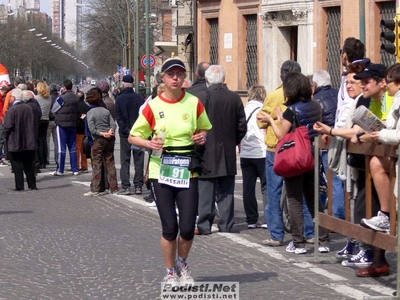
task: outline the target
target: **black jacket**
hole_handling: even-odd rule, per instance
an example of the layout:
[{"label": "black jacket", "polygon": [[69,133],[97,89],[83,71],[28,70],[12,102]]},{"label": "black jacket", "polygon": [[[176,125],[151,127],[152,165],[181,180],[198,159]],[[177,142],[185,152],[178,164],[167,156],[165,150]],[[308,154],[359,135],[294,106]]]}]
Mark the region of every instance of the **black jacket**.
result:
[{"label": "black jacket", "polygon": [[143,97],[134,92],[132,88],[124,88],[121,92],[116,98],[115,111],[116,118],[119,128],[119,133],[120,137],[125,138],[129,138],[129,133],[133,125],[137,119],[139,115],[139,108],[143,105],[144,101]]},{"label": "black jacket", "polygon": [[208,88],[204,98],[202,99],[209,119],[213,127],[207,134],[207,140],[205,146],[198,149],[200,157],[204,159],[206,167],[211,171],[209,174],[200,176],[200,178],[213,178],[225,176],[232,176],[236,175],[236,147],[245,135],[247,131],[247,124],[243,104],[239,95],[235,92],[229,90],[222,84],[213,84]]},{"label": "black jacket", "polygon": [[15,152],[36,150],[36,136],[35,134],[38,130],[37,124],[35,124],[35,115],[31,106],[23,102],[18,102],[11,106],[6,115],[4,121],[4,136],[7,142],[8,152]]},{"label": "black jacket", "polygon": [[78,114],[76,126],[76,133],[79,134],[85,134],[85,118],[83,118],[80,116],[85,115],[86,115],[89,108],[89,107],[85,102],[84,100],[80,100],[78,104]]},{"label": "black jacket", "polygon": [[207,88],[206,81],[204,77],[201,77],[196,80],[191,87],[186,89],[187,92],[197,97],[201,100],[205,100],[203,99],[199,98],[203,96],[203,94]]},{"label": "black jacket", "polygon": [[314,100],[320,103],[322,110],[322,123],[323,123],[333,128],[335,122],[335,118],[337,107],[337,102],[338,90],[333,88],[329,85],[330,86],[325,86],[319,87],[315,90],[314,95]]},{"label": "black jacket", "polygon": [[72,90],[68,90],[61,95],[61,96],[64,101],[63,100],[63,105],[55,114],[55,122],[58,126],[65,127],[76,127],[76,123],[78,116],[78,106],[79,100],[78,96],[71,91]]}]

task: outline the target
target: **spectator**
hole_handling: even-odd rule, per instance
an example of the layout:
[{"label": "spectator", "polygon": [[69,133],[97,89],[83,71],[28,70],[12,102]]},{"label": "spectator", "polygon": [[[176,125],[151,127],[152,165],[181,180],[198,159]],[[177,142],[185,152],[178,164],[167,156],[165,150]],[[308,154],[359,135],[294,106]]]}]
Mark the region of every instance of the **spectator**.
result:
[{"label": "spectator", "polygon": [[202,95],[207,88],[206,80],[205,77],[205,73],[211,64],[208,62],[201,62],[197,65],[196,70],[196,80],[191,87],[187,89],[187,92],[192,94],[198,97]]},{"label": "spectator", "polygon": [[[284,230],[281,205],[280,205],[282,193],[283,182],[283,178],[275,174],[273,168],[275,156],[275,148],[278,142],[278,140],[273,130],[268,130],[269,123],[260,121],[258,117],[263,111],[269,114],[277,121],[274,122],[279,122],[276,118],[275,108],[280,107],[284,111],[287,107],[282,103],[284,102],[283,85],[280,85],[277,89],[269,93],[266,98],[262,109],[257,115],[258,124],[260,128],[266,128],[265,141],[267,146],[266,159],[267,197],[267,205],[265,208],[265,215],[267,222],[267,224],[271,237],[261,242],[267,246],[283,246]],[[314,232],[312,220],[310,213],[308,211],[306,203],[303,203],[304,217],[304,231],[307,243],[313,243]],[[301,67],[296,61],[288,60],[283,63],[281,67],[281,79],[283,80],[289,72],[301,72]]]},{"label": "spectator", "polygon": [[116,102],[116,116],[119,128],[120,142],[120,155],[121,167],[120,171],[121,183],[121,190],[117,193],[120,195],[131,195],[130,186],[131,186],[130,179],[130,166],[131,154],[133,154],[135,170],[133,182],[135,189],[135,194],[142,194],[142,187],[144,183],[144,152],[140,149],[132,150],[128,140],[130,130],[137,119],[139,115],[139,110],[145,100],[133,90],[133,77],[130,75],[125,75],[122,80],[123,88],[121,92],[117,97]]},{"label": "spectator", "polygon": [[[258,117],[260,121],[269,123],[278,139],[280,139],[291,130],[295,117],[294,110],[299,119],[301,125],[307,126],[311,140],[318,134],[312,129],[314,123],[321,119],[322,115],[321,108],[319,104],[311,99],[312,90],[307,77],[298,72],[290,72],[283,78],[283,88],[286,104],[291,109],[286,109],[283,114],[281,107],[276,108],[277,119],[282,121],[279,127],[272,116],[263,111],[259,113]],[[292,242],[290,242],[286,249],[287,252],[298,254],[303,254],[307,252],[305,247],[306,241],[303,232],[304,223],[303,214],[303,204],[305,199],[309,211],[314,219],[314,169],[303,174],[297,176],[285,178],[285,183],[286,191],[289,203],[289,212],[291,227]],[[329,234],[327,229],[320,227],[319,241],[320,245],[318,249],[319,253],[327,253],[330,251],[329,246]],[[319,211],[324,212],[323,207],[319,204]]]},{"label": "spectator", "polygon": [[248,102],[245,109],[247,128],[247,133],[241,142],[240,153],[240,165],[242,170],[243,184],[243,203],[246,215],[246,220],[249,229],[253,229],[257,227],[259,218],[257,201],[255,191],[257,178],[260,178],[261,191],[262,193],[264,208],[266,205],[266,179],[265,164],[266,146],[264,142],[264,136],[265,130],[259,128],[257,124],[257,120],[256,116],[258,111],[260,111],[267,93],[264,86],[253,85],[255,86],[250,87],[248,94]]},{"label": "spectator", "polygon": [[[314,100],[321,104],[322,112],[322,122],[330,127],[333,127],[335,123],[335,117],[337,106],[338,89],[332,88],[330,74],[325,70],[319,70],[313,74],[312,80],[314,91]],[[333,216],[345,220],[345,203],[344,182],[336,173],[332,173],[333,175],[332,181],[333,191],[333,199],[331,199],[333,208]],[[327,150],[322,150],[321,158],[323,167],[325,174],[328,174],[328,155]]]},{"label": "spectator", "polygon": [[116,124],[110,113],[106,108],[99,106],[101,100],[101,96],[97,91],[91,90],[87,94],[86,99],[90,106],[87,112],[87,125],[94,144],[91,146],[92,173],[91,190],[83,195],[86,196],[98,196],[100,192],[101,171],[104,158],[105,163],[105,167],[107,170],[107,179],[111,194],[118,192],[118,186],[114,156],[115,134]]},{"label": "spectator", "polygon": [[58,157],[57,170],[52,174],[55,176],[60,176],[64,175],[64,171],[66,156],[66,147],[68,146],[70,157],[70,162],[73,175],[79,175],[79,171],[77,162],[76,147],[76,121],[78,117],[78,107],[79,99],[72,91],[72,83],[69,79],[63,82],[65,91],[57,98],[52,107],[52,111],[55,115],[55,122],[57,126],[58,147]]},{"label": "spectator", "polygon": [[7,142],[7,146],[15,181],[15,191],[24,191],[24,172],[25,174],[29,190],[37,190],[34,163],[36,146],[36,135],[31,133],[37,131],[37,125],[35,122],[35,117],[31,107],[25,103],[27,98],[23,99],[23,91],[17,88],[12,90],[10,100],[10,107],[4,121],[4,135]]},{"label": "spectator", "polygon": [[46,82],[40,80],[37,84],[37,94],[35,98],[39,103],[42,115],[39,121],[38,130],[38,147],[39,165],[39,169],[46,168],[47,160],[47,134],[49,122],[49,115],[52,103],[50,95],[50,90]]},{"label": "spectator", "polygon": [[224,86],[225,76],[225,69],[219,65],[212,65],[207,70],[205,74],[206,80],[209,87],[203,99],[205,108],[213,127],[208,134],[206,147],[202,147],[199,151],[201,157],[211,171],[207,174],[203,174],[199,176],[199,202],[197,226],[196,234],[210,234],[212,225],[215,215],[215,204],[217,201],[220,219],[218,226],[220,232],[231,232],[234,224],[234,193],[236,169],[236,147],[245,135],[247,130],[246,119],[243,104],[239,95],[229,90]]},{"label": "spectator", "polygon": [[85,120],[88,109],[88,105],[85,102],[85,96],[83,92],[79,91],[77,95],[79,99],[78,108],[78,115],[76,129],[76,145],[77,161],[79,172],[84,173],[88,173],[88,167],[87,158],[83,148],[83,142],[85,135]]},{"label": "spectator", "polygon": [[[58,154],[57,147],[57,136],[55,120],[55,116],[50,109],[49,118],[49,124],[47,134],[47,160],[46,164],[50,164],[50,140],[52,137],[54,148],[54,163],[57,164],[57,152]],[[59,96],[58,91],[57,85],[53,83],[49,86],[50,90],[51,106],[52,107],[55,101],[58,97]]]}]

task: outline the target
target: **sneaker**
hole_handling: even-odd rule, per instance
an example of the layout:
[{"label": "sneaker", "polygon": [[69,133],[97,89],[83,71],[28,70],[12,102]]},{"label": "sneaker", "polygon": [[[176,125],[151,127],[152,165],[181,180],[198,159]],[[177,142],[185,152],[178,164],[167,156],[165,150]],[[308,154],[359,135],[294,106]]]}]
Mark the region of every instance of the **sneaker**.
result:
[{"label": "sneaker", "polygon": [[73,172],[73,175],[76,176],[80,174],[79,172]]},{"label": "sneaker", "polygon": [[342,266],[349,267],[367,267],[372,264],[373,256],[372,250],[360,250],[358,254],[352,257],[347,260],[342,261]]},{"label": "sneaker", "polygon": [[330,252],[330,248],[327,246],[319,246],[318,251],[320,253],[328,253]]},{"label": "sneaker", "polygon": [[363,227],[365,227],[373,229],[377,231],[385,232],[389,233],[390,231],[390,223],[389,219],[385,214],[380,211],[379,211],[377,215],[378,216],[373,217],[370,219],[363,218],[360,223]]},{"label": "sneaker", "polygon": [[278,241],[271,239],[265,239],[267,240],[263,240],[262,243],[263,245],[275,247],[284,245],[282,243],[282,241]]},{"label": "sneaker", "polygon": [[0,161],[0,167],[4,167],[9,166],[2,158]]},{"label": "sneaker", "polygon": [[169,273],[168,275],[164,277],[163,282],[163,292],[171,291],[173,287],[179,287],[180,283],[179,282],[179,278],[176,273]]},{"label": "sneaker", "polygon": [[306,248],[296,248],[294,245],[293,241],[291,241],[286,248],[286,252],[298,254],[303,254],[307,253],[307,252]]},{"label": "sneaker", "polygon": [[64,174],[58,171],[56,171],[49,174],[52,174],[50,175],[57,176],[63,176]]},{"label": "sneaker", "polygon": [[121,190],[117,192],[117,195],[131,195],[131,193],[129,189],[130,188],[125,188],[121,189]]},{"label": "sneaker", "polygon": [[359,253],[359,248],[357,244],[354,239],[349,238],[344,248],[336,253],[336,259],[340,261],[347,260],[351,257]]},{"label": "sneaker", "polygon": [[88,197],[93,196],[98,196],[101,194],[98,192],[94,192],[90,191],[85,193],[84,192],[84,196]]},{"label": "sneaker", "polygon": [[141,195],[142,193],[142,188],[140,187],[135,187],[135,194],[137,195]]},{"label": "sneaker", "polygon": [[88,173],[88,170],[86,169],[80,169],[79,172],[84,173]]},{"label": "sneaker", "polygon": [[260,226],[256,223],[254,224],[248,224],[248,229],[255,229],[259,227]]},{"label": "sneaker", "polygon": [[266,224],[262,224],[261,227],[263,229],[268,229],[268,225]]},{"label": "sneaker", "polygon": [[188,265],[185,263],[184,267],[178,272],[179,280],[180,285],[193,284],[194,284],[194,280],[189,269]]}]

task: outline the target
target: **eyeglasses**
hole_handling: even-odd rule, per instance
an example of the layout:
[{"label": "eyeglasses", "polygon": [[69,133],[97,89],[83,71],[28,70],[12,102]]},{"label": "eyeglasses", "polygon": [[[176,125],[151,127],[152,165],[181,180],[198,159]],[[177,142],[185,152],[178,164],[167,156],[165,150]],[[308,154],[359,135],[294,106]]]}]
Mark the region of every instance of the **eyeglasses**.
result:
[{"label": "eyeglasses", "polygon": [[170,78],[174,78],[175,76],[179,79],[185,78],[184,77],[184,73],[180,72],[166,72],[165,75]]}]

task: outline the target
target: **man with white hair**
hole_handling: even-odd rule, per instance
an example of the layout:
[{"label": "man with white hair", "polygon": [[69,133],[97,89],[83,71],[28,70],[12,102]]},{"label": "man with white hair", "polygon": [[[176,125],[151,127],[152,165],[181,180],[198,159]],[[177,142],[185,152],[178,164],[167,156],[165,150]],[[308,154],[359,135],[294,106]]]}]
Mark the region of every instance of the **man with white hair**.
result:
[{"label": "man with white hair", "polygon": [[[330,74],[325,70],[318,70],[313,75],[312,82],[314,93],[314,100],[320,103],[322,110],[322,123],[326,124],[330,127],[334,127],[336,115],[337,105],[338,90],[332,87]],[[344,183],[335,172],[333,175],[333,216],[341,219],[345,219],[345,196]],[[322,150],[322,155],[321,153],[323,167],[326,175],[328,171],[328,159],[327,150]]]},{"label": "man with white hair", "polygon": [[218,227],[220,232],[231,232],[234,224],[234,198],[235,176],[237,172],[236,163],[236,147],[245,135],[247,131],[247,126],[243,103],[239,95],[235,92],[231,91],[224,85],[225,77],[225,71],[223,67],[219,65],[212,65],[204,72],[208,87],[203,97],[199,97],[203,102],[209,118],[214,127],[208,132],[206,145],[199,149],[200,156],[205,162],[206,167],[211,170],[208,174],[203,174],[199,176],[199,202],[197,228],[194,234],[210,234],[212,225],[215,215],[215,202],[217,202],[219,211],[220,220]]},{"label": "man with white hair", "polygon": [[26,178],[29,190],[37,190],[36,182],[34,161],[35,157],[36,143],[36,139],[32,131],[37,131],[37,128],[35,124],[35,117],[32,108],[24,102],[26,102],[28,97],[23,97],[23,91],[18,88],[12,90],[10,100],[10,107],[4,120],[4,136],[7,141],[8,153],[10,159],[15,180],[15,191],[24,191],[24,173],[26,174]]}]

